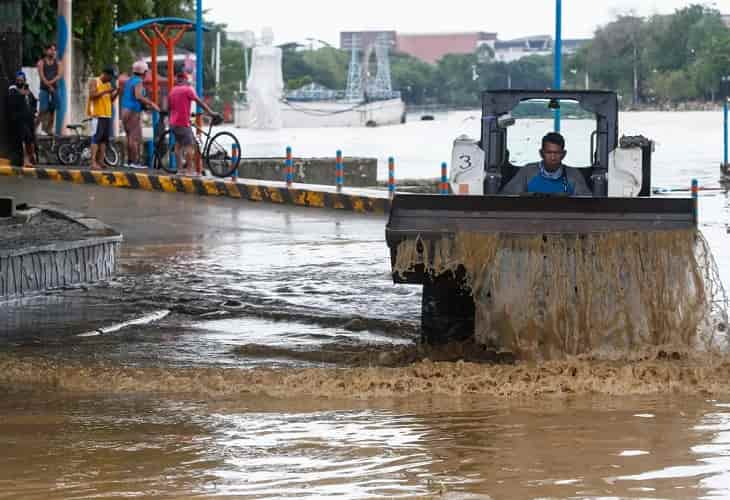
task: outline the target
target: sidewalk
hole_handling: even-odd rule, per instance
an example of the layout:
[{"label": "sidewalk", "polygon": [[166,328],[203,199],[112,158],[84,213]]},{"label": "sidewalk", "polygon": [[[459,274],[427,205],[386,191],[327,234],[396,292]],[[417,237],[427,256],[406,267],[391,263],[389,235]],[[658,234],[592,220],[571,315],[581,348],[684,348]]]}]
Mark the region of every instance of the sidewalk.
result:
[{"label": "sidewalk", "polygon": [[285,182],[209,177],[190,177],[178,175],[162,174],[156,170],[116,170],[94,171],[82,168],[31,168],[0,166],[0,176],[11,176],[89,184],[96,184],[101,186],[178,193],[196,194],[204,196],[223,196],[241,199],[307,207],[338,209],[361,213],[387,213],[390,208],[388,192],[384,190],[364,188],[345,188],[339,194],[334,186],[306,184],[294,184],[288,189]]}]

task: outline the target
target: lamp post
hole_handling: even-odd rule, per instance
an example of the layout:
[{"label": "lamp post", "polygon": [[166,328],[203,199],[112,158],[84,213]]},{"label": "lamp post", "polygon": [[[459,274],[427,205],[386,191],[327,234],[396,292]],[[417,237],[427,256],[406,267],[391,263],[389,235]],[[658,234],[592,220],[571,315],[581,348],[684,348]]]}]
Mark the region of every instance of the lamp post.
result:
[{"label": "lamp post", "polygon": [[[554,50],[554,90],[561,90],[562,68],[562,0],[556,0],[556,28]],[[560,108],[554,110],[554,130],[559,133],[560,130]]]},{"label": "lamp post", "polygon": [[728,119],[728,96],[726,90],[727,86],[730,82],[730,75],[725,75],[721,77],[723,97],[723,143],[724,147],[723,164],[725,167],[728,163],[729,150],[728,139],[729,126]]},{"label": "lamp post", "polygon": [[[203,14],[202,0],[197,0],[196,3],[196,92],[202,99],[203,93]],[[197,109],[198,113],[202,112],[202,108],[198,104]]]},{"label": "lamp post", "polygon": [[63,76],[57,83],[55,128],[55,135],[61,135],[66,129],[66,125],[70,122],[71,102],[71,96],[73,91],[72,24],[72,0],[58,0],[57,9],[58,14],[57,21],[57,47],[59,64],[63,69]]}]

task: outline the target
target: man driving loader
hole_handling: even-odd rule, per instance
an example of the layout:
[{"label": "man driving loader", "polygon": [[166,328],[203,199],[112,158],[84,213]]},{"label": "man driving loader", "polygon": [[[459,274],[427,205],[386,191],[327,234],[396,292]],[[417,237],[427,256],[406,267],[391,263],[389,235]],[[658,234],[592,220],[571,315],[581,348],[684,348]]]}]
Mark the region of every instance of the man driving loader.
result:
[{"label": "man driving loader", "polygon": [[565,141],[562,135],[554,131],[543,136],[540,154],[542,161],[519,168],[514,177],[500,190],[501,194],[541,193],[550,194],[564,194],[570,196],[591,196],[592,192],[588,187],[583,176],[578,169],[568,167],[562,164],[566,154]]}]

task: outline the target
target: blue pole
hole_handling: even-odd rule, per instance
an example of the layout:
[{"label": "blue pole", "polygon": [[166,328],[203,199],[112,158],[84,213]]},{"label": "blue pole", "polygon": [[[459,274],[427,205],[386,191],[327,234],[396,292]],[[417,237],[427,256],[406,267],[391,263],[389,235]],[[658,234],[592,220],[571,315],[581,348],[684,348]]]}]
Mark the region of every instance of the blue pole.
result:
[{"label": "blue pole", "polygon": [[723,139],[723,143],[725,147],[725,154],[723,157],[724,161],[723,165],[727,165],[727,136],[728,128],[727,117],[728,113],[727,106],[727,99],[726,99],[722,106],[723,116],[723,128],[724,132]]},{"label": "blue pole", "polygon": [[[556,29],[554,51],[554,90],[561,90],[562,70],[562,0],[556,0]],[[560,132],[560,127],[561,113],[559,108],[554,111],[554,128],[556,132]]]},{"label": "blue pole", "polygon": [[[203,93],[203,19],[202,15],[203,11],[202,4],[202,0],[197,0],[196,3],[196,92],[202,99]],[[199,104],[196,109],[198,113],[203,112]]]},{"label": "blue pole", "polygon": [[697,179],[692,179],[691,184],[691,195],[693,203],[693,219],[696,226],[698,223],[698,197],[699,185]]}]

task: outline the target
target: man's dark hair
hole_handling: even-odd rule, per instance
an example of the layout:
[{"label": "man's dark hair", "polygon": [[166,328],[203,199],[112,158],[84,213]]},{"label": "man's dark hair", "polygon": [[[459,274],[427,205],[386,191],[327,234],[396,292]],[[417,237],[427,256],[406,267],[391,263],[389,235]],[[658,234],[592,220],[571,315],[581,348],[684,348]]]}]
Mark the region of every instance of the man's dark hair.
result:
[{"label": "man's dark hair", "polygon": [[560,134],[556,132],[550,132],[543,137],[542,142],[542,148],[545,148],[546,143],[548,143],[560,146],[564,151],[565,147],[565,141],[564,137]]},{"label": "man's dark hair", "polygon": [[47,50],[51,48],[55,48],[56,47],[56,43],[54,42],[49,42],[44,45],[44,50]]},{"label": "man's dark hair", "polygon": [[102,74],[103,73],[107,74],[113,77],[115,76],[115,69],[109,65],[102,70]]}]

